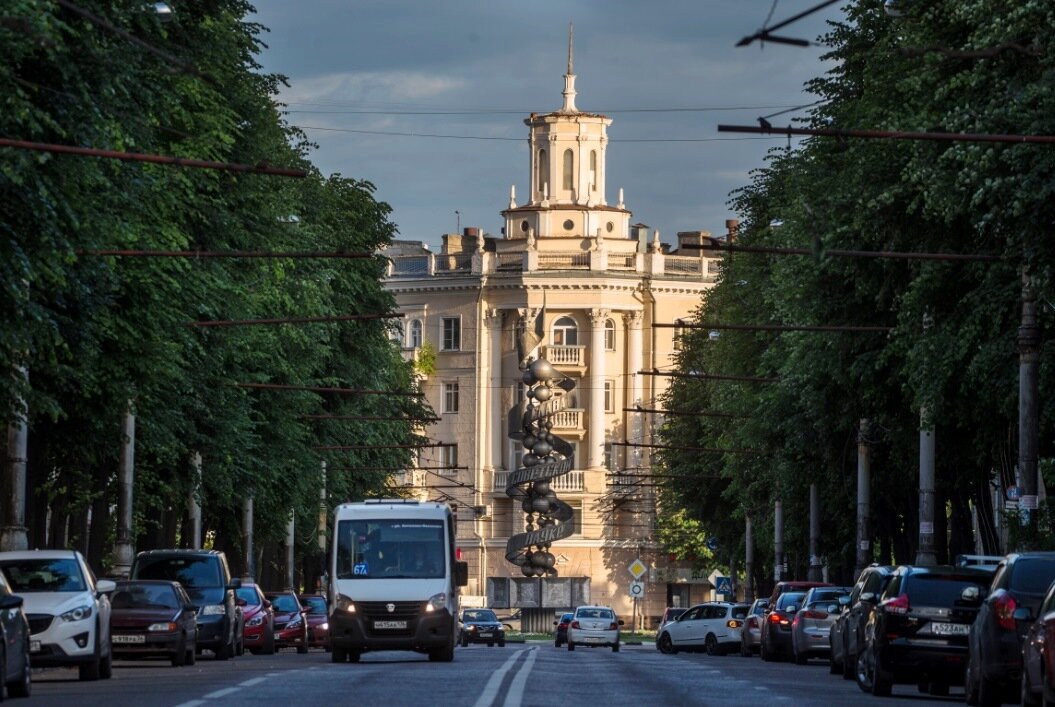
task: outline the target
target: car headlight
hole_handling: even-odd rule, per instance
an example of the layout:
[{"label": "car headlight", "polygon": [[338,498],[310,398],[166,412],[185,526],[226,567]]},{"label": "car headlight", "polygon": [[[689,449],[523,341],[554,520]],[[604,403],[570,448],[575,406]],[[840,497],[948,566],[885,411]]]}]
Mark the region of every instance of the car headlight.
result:
[{"label": "car headlight", "polygon": [[170,622],[166,623],[158,623],[152,624],[147,627],[148,632],[175,632],[178,628],[177,624]]},{"label": "car headlight", "polygon": [[446,607],[447,594],[442,592],[437,594],[436,594],[429,599],[426,608],[426,612],[431,612],[440,610]]},{"label": "car headlight", "polygon": [[84,620],[92,616],[93,610],[91,605],[85,605],[74,608],[60,615],[60,616],[64,621],[73,622]]},{"label": "car headlight", "polygon": [[289,629],[299,628],[302,623],[300,619],[295,619],[288,623],[286,628]]},{"label": "car headlight", "polygon": [[265,619],[262,615],[258,615],[251,618],[246,624],[246,626],[251,627],[259,626],[264,623]]},{"label": "car headlight", "polygon": [[349,597],[338,594],[335,603],[335,610],[342,611],[348,613],[355,613],[356,611],[354,603]]},{"label": "car headlight", "polygon": [[474,632],[477,630],[477,626],[475,625],[470,625],[468,628],[470,632]]},{"label": "car headlight", "polygon": [[221,615],[226,613],[226,608],[224,604],[211,604],[202,606],[200,613],[205,616],[212,615]]},{"label": "car headlight", "polygon": [[319,629],[324,630],[328,630],[329,628],[328,622],[322,622],[318,627]]}]

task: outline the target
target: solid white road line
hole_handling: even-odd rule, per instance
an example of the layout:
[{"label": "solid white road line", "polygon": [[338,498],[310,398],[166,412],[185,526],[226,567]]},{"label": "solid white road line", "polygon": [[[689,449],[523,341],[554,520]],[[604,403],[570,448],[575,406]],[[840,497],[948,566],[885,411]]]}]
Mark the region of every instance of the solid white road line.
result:
[{"label": "solid white road line", "polygon": [[521,649],[513,653],[502,666],[495,671],[492,675],[474,706],[475,707],[490,707],[496,696],[503,680],[506,674],[515,662],[525,650]]},{"label": "solid white road line", "polygon": [[239,683],[239,687],[249,687],[265,682],[269,678],[263,677],[256,677]]},{"label": "solid white road line", "polygon": [[531,671],[538,653],[538,647],[531,648],[528,656],[516,674],[511,684],[504,703],[504,707],[520,707],[523,697],[527,678]]},{"label": "solid white road line", "polygon": [[186,702],[178,704],[176,707],[197,707],[197,706],[205,703],[205,701],[200,699],[195,699],[197,700],[193,700]]},{"label": "solid white road line", "polygon": [[204,695],[204,699],[216,699],[238,692],[240,689],[240,687],[229,687]]}]

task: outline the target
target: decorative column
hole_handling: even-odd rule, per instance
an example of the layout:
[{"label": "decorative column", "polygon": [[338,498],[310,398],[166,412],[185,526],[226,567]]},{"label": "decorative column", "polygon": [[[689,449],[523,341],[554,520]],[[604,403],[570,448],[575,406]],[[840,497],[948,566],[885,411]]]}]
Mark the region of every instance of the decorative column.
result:
[{"label": "decorative column", "polygon": [[498,309],[489,309],[486,315],[485,322],[489,335],[489,400],[487,428],[490,432],[490,454],[485,459],[485,465],[493,469],[505,468],[503,448],[502,424],[504,419],[504,412],[501,405],[503,380],[502,373],[502,356],[501,343],[504,312]]},{"label": "decorative column", "polygon": [[589,373],[590,399],[587,463],[590,469],[602,469],[604,462],[605,422],[604,390],[606,377],[605,360],[605,324],[610,312],[605,309],[591,309],[589,313],[591,328]]},{"label": "decorative column", "polygon": [[[624,320],[628,330],[628,368],[627,372],[629,398],[628,403],[632,405],[641,403],[642,397],[642,377],[639,372],[643,369],[643,323],[644,315],[643,311],[632,311],[624,314]],[[645,443],[644,432],[644,419],[642,414],[632,414],[626,416],[629,423],[629,431],[630,441],[634,443]],[[641,448],[630,448],[633,462],[626,466],[634,468],[641,467]]]}]

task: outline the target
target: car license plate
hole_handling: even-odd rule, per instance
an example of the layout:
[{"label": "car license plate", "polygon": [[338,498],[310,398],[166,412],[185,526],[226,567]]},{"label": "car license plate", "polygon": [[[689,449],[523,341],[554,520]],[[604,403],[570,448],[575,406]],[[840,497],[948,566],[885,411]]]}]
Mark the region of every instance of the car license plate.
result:
[{"label": "car license plate", "polygon": [[407,629],[407,622],[405,621],[374,621],[374,629],[386,629],[390,630]]},{"label": "car license plate", "polygon": [[145,643],[145,635],[125,635],[115,634],[111,636],[112,643],[119,644],[140,644]]},{"label": "car license plate", "polygon": [[41,641],[37,640],[30,640],[30,653],[37,653],[41,651]]},{"label": "car license plate", "polygon": [[596,637],[591,637],[593,636],[589,637],[585,637],[585,642],[589,643],[593,643],[600,642],[602,638]]},{"label": "car license plate", "polygon": [[494,635],[490,632],[481,632],[478,637],[485,638],[489,638],[493,636]]},{"label": "car license plate", "polygon": [[930,625],[932,632],[938,635],[968,635],[970,627],[968,624],[959,624],[932,622]]}]

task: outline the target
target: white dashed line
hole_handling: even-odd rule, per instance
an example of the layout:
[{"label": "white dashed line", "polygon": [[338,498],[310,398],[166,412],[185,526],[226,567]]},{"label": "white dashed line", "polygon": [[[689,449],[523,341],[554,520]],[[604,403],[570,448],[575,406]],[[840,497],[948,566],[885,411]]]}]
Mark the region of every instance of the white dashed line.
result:
[{"label": "white dashed line", "polygon": [[250,687],[261,683],[267,681],[268,677],[256,677],[239,683],[239,687]]},{"label": "white dashed line", "polygon": [[204,698],[207,699],[216,699],[230,695],[239,691],[241,687],[229,687],[205,695]]}]

